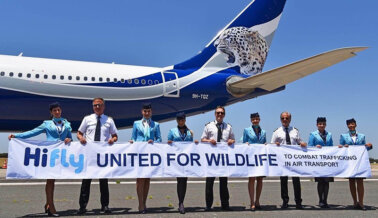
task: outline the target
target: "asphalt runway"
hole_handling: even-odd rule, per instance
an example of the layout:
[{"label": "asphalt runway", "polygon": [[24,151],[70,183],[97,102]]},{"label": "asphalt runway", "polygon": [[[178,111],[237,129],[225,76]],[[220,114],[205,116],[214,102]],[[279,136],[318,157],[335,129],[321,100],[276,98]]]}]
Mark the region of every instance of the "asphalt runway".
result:
[{"label": "asphalt runway", "polygon": [[[214,186],[214,211],[204,213],[205,197],[204,191],[205,187],[204,179],[191,179],[189,183],[186,198],[184,203],[187,211],[185,215],[178,214],[177,209],[178,203],[176,191],[176,184],[174,179],[152,180],[148,202],[149,213],[141,216],[137,212],[137,199],[134,180],[121,180],[119,184],[116,180],[110,180],[110,206],[114,212],[110,215],[104,215],[99,212],[100,204],[100,196],[98,182],[94,180],[91,189],[90,201],[87,208],[89,212],[85,215],[95,217],[101,216],[136,217],[228,217],[234,216],[241,217],[259,216],[265,217],[378,217],[378,177],[374,176],[371,180],[365,180],[365,204],[369,210],[365,211],[355,210],[351,207],[352,201],[347,180],[339,179],[330,185],[329,199],[330,209],[320,209],[317,205],[318,199],[316,189],[316,183],[307,178],[302,178],[302,194],[304,210],[296,210],[294,206],[292,183],[289,181],[290,209],[280,210],[280,184],[277,178],[265,178],[261,202],[263,211],[249,212],[249,197],[247,189],[247,179],[243,178],[235,179],[230,179],[229,184],[230,196],[230,204],[234,212],[224,212],[220,210],[219,189],[218,182]],[[22,181],[7,180],[0,178],[0,217],[43,217],[47,215],[42,213],[45,200],[43,180]],[[59,214],[63,216],[76,216],[75,213],[78,208],[78,202],[80,187],[80,180],[61,180],[56,182],[55,193],[55,204]]]}]

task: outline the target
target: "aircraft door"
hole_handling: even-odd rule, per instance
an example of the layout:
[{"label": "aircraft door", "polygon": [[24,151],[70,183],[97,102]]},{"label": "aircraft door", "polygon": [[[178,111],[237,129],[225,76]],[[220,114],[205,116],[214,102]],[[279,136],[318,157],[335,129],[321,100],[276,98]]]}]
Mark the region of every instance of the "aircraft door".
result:
[{"label": "aircraft door", "polygon": [[164,71],[162,72],[163,84],[163,95],[166,97],[180,97],[180,90],[178,77],[176,72],[168,72]]}]

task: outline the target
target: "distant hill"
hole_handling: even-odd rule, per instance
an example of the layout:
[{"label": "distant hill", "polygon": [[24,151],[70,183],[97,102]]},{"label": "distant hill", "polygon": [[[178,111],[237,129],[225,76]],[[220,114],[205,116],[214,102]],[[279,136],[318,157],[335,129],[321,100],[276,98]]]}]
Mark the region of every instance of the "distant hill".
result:
[{"label": "distant hill", "polygon": [[8,153],[0,153],[0,158],[8,158]]}]

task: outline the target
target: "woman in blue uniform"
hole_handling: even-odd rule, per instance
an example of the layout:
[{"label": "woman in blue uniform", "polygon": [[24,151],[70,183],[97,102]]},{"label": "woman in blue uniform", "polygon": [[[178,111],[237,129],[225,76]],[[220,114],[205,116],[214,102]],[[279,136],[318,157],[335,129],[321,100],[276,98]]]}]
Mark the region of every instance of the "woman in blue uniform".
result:
[{"label": "woman in blue uniform", "polygon": [[[47,141],[64,141],[66,145],[72,141],[72,137],[71,133],[72,129],[69,122],[65,119],[60,116],[62,112],[60,104],[56,102],[49,105],[50,112],[51,116],[51,120],[46,120],[39,126],[32,130],[22,133],[9,135],[9,140],[12,138],[19,138],[24,139],[39,135],[40,134],[45,133],[47,137]],[[56,216],[54,217],[60,216],[56,212],[53,197],[54,193],[55,179],[47,179],[45,188],[46,196],[46,203],[44,207],[46,213],[50,216]]]},{"label": "woman in blue uniform", "polygon": [[[243,136],[243,143],[252,144],[265,144],[266,142],[266,134],[265,130],[261,129],[260,124],[259,126],[260,121],[260,117],[258,113],[254,113],[250,115],[252,126],[244,129]],[[261,195],[263,183],[262,184],[263,179],[262,175],[261,177],[249,177],[248,187],[250,198],[251,205],[250,208],[251,211],[255,211],[257,209],[261,209],[260,203],[259,200]],[[254,199],[254,194],[255,192],[254,188],[255,180],[257,180],[256,191],[256,202]]]},{"label": "woman in blue uniform", "polygon": [[[150,143],[157,142],[162,142],[159,123],[154,121],[151,119],[152,115],[152,108],[151,103],[144,103],[141,112],[143,116],[142,120],[135,121],[133,125],[132,136],[129,142],[132,143],[135,141],[140,142],[146,142]],[[136,185],[136,189],[138,197],[139,205],[138,207],[139,213],[143,214],[147,213],[146,202],[149,190],[150,184],[150,178],[137,178]]]},{"label": "woman in blue uniform", "polygon": [[[372,149],[372,144],[370,143],[366,143],[365,139],[365,135],[360,133],[357,133],[356,128],[357,127],[355,119],[354,120],[353,118],[346,121],[347,126],[349,130],[346,134],[341,134],[340,141],[340,146],[349,147],[349,145],[364,145],[368,151]],[[365,178],[349,178],[349,185],[354,204],[354,208],[357,209],[366,210],[363,203],[364,193],[364,188],[363,179]],[[357,184],[358,201],[357,202],[356,185]]]},{"label": "woman in blue uniform", "polygon": [[[325,130],[326,126],[326,118],[324,117],[318,117],[317,120],[317,126],[318,130],[311,133],[310,134],[309,139],[308,146],[316,146],[317,148],[321,148],[324,146],[333,146],[333,142],[331,133]],[[319,199],[319,206],[322,208],[329,208],[327,201],[328,194],[329,190],[329,182],[333,182],[334,181],[333,177],[316,177],[315,180],[318,184],[317,187]]]},{"label": "woman in blue uniform", "polygon": [[[193,134],[192,130],[188,129],[185,123],[186,123],[186,117],[184,113],[178,113],[176,117],[177,122],[178,126],[177,127],[170,130],[168,134],[168,144],[171,144],[175,141],[193,141]],[[185,209],[183,204],[186,192],[187,186],[187,177],[178,177],[177,180],[177,191],[179,202],[179,209],[180,214],[185,214]],[[198,140],[196,140],[195,143],[198,143]]]}]

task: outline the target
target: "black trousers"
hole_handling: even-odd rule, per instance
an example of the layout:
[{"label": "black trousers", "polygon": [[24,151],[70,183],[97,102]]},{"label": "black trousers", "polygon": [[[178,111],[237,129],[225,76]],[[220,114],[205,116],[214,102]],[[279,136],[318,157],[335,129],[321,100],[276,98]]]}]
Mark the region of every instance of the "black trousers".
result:
[{"label": "black trousers", "polygon": [[[83,179],[82,182],[80,196],[79,202],[80,206],[80,208],[86,208],[87,205],[89,200],[90,192],[91,179]],[[108,179],[99,179],[100,185],[100,189],[101,197],[100,202],[101,200],[101,205],[102,207],[110,205],[109,204],[109,196]]]},{"label": "black trousers", "polygon": [[[229,193],[227,185],[228,178],[226,177],[219,177],[220,186],[220,192],[221,206],[224,207],[228,207],[229,205]],[[206,196],[206,207],[212,207],[213,201],[213,187],[215,179],[215,177],[207,177],[206,180],[206,192],[205,190]]]},{"label": "black trousers", "polygon": [[178,177],[177,180],[177,191],[179,202],[179,204],[182,204],[184,202],[185,194],[186,196],[187,182],[188,178],[186,177]]},{"label": "black trousers", "polygon": [[319,199],[319,203],[328,204],[327,201],[329,189],[329,182],[327,181],[319,181],[317,187]]},{"label": "black trousers", "polygon": [[[292,177],[294,191],[295,201],[297,205],[301,204],[302,203],[301,194],[301,189],[300,178],[298,177]],[[285,177],[280,177],[281,191],[281,197],[284,203],[288,203],[289,202],[288,189],[288,178],[287,176]]]}]

